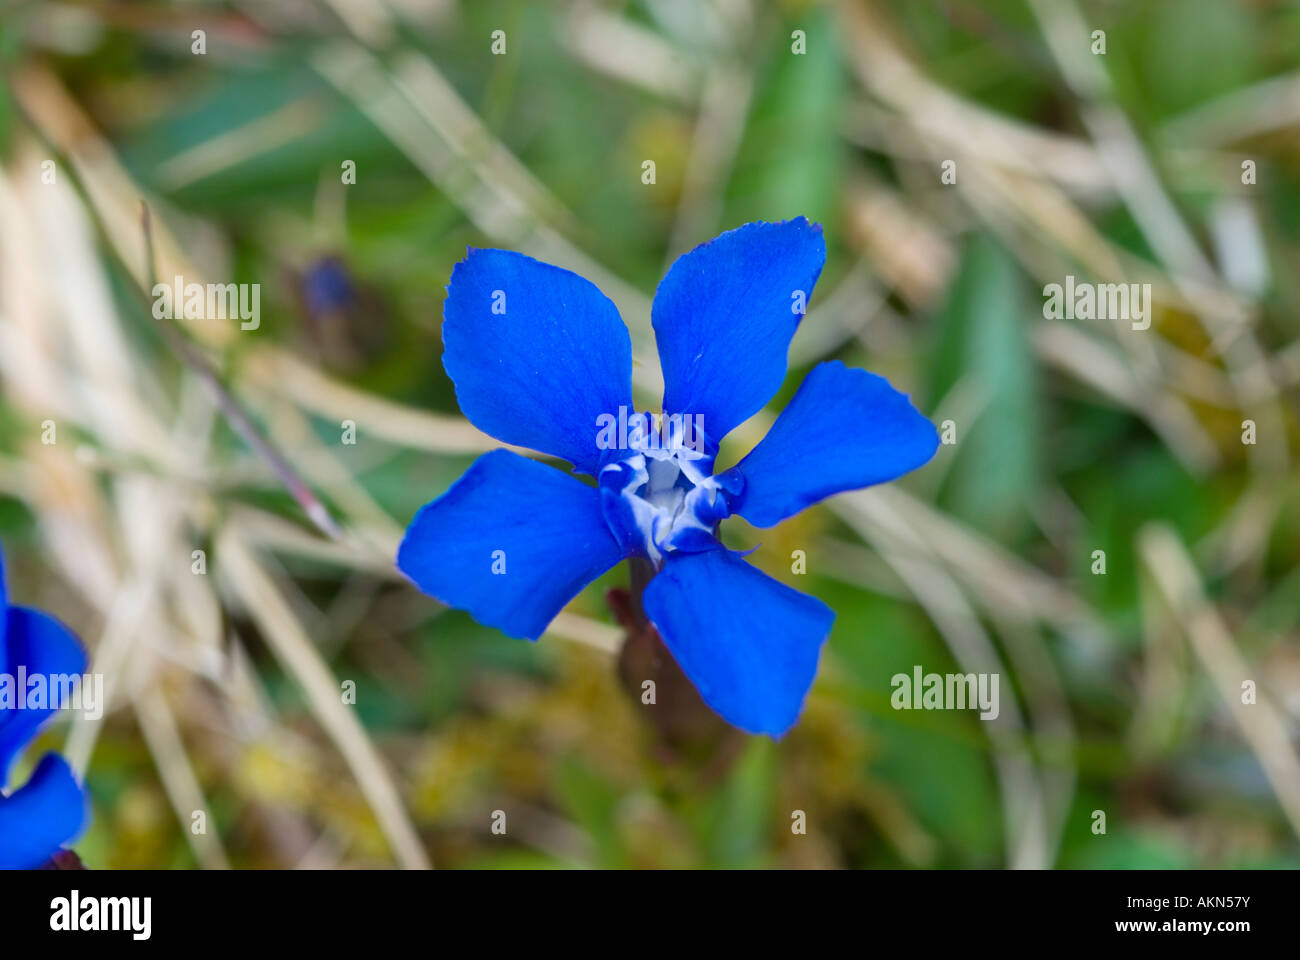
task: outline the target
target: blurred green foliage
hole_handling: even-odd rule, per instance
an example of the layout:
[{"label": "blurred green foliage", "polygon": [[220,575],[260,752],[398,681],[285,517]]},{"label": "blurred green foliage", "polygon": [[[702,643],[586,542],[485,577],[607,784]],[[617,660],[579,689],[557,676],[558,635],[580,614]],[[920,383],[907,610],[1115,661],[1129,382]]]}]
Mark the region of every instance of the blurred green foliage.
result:
[{"label": "blurred green foliage", "polygon": [[[1027,229],[1019,245],[937,180],[937,159],[885,134],[866,145],[845,138],[849,114],[868,101],[842,4],[547,3],[410,1],[412,11],[374,51],[385,65],[425,56],[555,202],[539,218],[647,296],[671,253],[699,141],[698,106],[612,77],[574,53],[577,14],[594,10],[646,33],[699,78],[722,66],[739,71],[748,91],[731,156],[724,158],[689,245],[746,221],[806,215],[827,225],[829,261],[811,313],[859,266],[878,288],[894,332],[876,339],[876,307],[858,299],[841,308],[855,330],[826,353],[888,374],[937,417],[959,401],[960,443],[903,486],[965,529],[1061,584],[1100,615],[1101,636],[1043,624],[1027,639],[985,610],[978,620],[1013,668],[1002,694],[1032,705],[1038,692],[1014,652],[1026,642],[1059,680],[1073,735],[1034,729],[1028,754],[1062,806],[1046,862],[1063,867],[1300,866],[1300,852],[1269,786],[1194,658],[1183,651],[1175,700],[1151,705],[1142,682],[1152,649],[1136,530],[1161,520],[1194,546],[1227,523],[1255,478],[1236,437],[1238,412],[1194,408],[1223,462],[1197,476],[1142,417],[1070,378],[1035,349],[1042,283],[1023,249],[1051,242]],[[467,867],[986,867],[1009,863],[1010,824],[993,741],[973,713],[894,711],[889,701],[892,674],[960,670],[942,628],[885,569],[877,590],[819,548],[861,539],[841,516],[819,507],[777,531],[728,531],[769,572],[825,599],[839,615],[803,722],[782,742],[746,739],[731,762],[708,772],[665,761],[606,657],[550,637],[536,645],[511,640],[380,575],[285,557],[286,572],[333,672],[357,682],[357,713],[394,771],[424,842],[440,865]],[[451,268],[469,245],[496,245],[466,215],[463,195],[439,185],[312,65],[347,28],[327,2],[272,17],[252,3],[96,5],[11,3],[0,36],[6,71],[36,62],[53,71],[105,137],[129,175],[197,243],[216,244],[236,281],[263,283],[264,336],[347,384],[416,408],[457,415],[454,392],[440,365],[440,306]],[[1234,145],[1167,144],[1167,124],[1197,107],[1286,71],[1293,90],[1300,57],[1300,4],[1154,1],[1082,4],[1085,20],[1108,30],[1106,65],[1118,106],[1150,145],[1164,186],[1207,250],[1212,200],[1241,192],[1207,174],[1246,150],[1261,166],[1254,210],[1272,270],[1254,329],[1269,355],[1300,337],[1300,152],[1292,122]],[[386,841],[357,786],[252,622],[229,612],[227,627],[249,651],[283,733],[233,744],[190,704],[196,681],[173,678],[167,688],[221,841],[237,867],[284,866],[322,846],[336,864],[388,864]],[[1019,0],[864,3],[921,73],[974,106],[1066,138],[1089,135],[1030,9]],[[1236,569],[1208,568],[1206,588],[1296,732],[1300,496],[1293,471],[1272,479],[1281,496],[1258,555]],[[78,849],[92,867],[193,866],[195,861],[134,720],[126,710],[110,716],[88,774],[96,821]],[[883,190],[935,233],[954,261],[928,303],[907,296],[880,246],[862,239],[862,186]],[[399,523],[447,488],[473,459],[374,442],[353,468],[363,490]],[[47,565],[40,516],[17,496],[4,495],[0,515],[15,596],[57,610],[96,637],[94,616],[68,607]],[[332,323],[346,351],[331,356],[301,302],[300,277],[325,255],[339,257],[363,295]],[[1078,204],[1109,251],[1164,269],[1132,215],[1112,195]],[[105,245],[103,261],[134,346],[174,389],[177,368],[129,293],[131,282]],[[43,119],[21,117],[9,92],[0,97],[0,146],[12,165]],[[1219,361],[1188,319],[1165,313],[1160,334],[1209,365]],[[298,519],[292,499],[252,482],[220,495]],[[611,624],[603,593],[627,581],[621,568],[598,580],[572,609]],[[0,401],[0,451],[18,456],[30,417]],[[1136,731],[1145,709],[1157,709],[1169,732],[1147,748]],[[206,57],[188,54],[188,17],[201,15],[210,28]],[[77,11],[90,30],[60,43],[55,7]],[[236,337],[225,363],[232,382],[257,341]],[[809,550],[809,575],[790,575],[790,550]],[[507,30],[510,55],[488,54],[491,30]],[[356,161],[357,182],[339,194],[341,160]],[[505,838],[488,832],[496,808],[513,818]],[[806,31],[808,56],[790,55],[791,31]],[[654,189],[638,178],[644,157],[658,162]],[[333,443],[336,424],[316,416],[315,437]],[[1294,435],[1295,385],[1284,396],[1287,429]],[[219,452],[234,457],[242,443],[223,429]],[[1094,549],[1106,550],[1107,575],[1090,574]],[[790,832],[793,810],[807,813],[808,835]],[[1109,832],[1094,835],[1092,811],[1107,811]],[[769,412],[794,391],[805,360]],[[1042,516],[1065,510],[1060,530]]]}]

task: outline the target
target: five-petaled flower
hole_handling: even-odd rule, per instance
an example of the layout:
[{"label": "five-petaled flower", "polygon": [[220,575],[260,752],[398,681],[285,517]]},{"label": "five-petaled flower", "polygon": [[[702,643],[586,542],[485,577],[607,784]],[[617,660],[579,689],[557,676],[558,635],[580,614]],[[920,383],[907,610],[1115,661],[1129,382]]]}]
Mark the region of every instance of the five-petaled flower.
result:
[{"label": "five-petaled flower", "polygon": [[3,792],[13,761],[56,708],[48,702],[38,709],[26,704],[14,686],[14,677],[41,678],[48,685],[51,678],[79,676],[85,668],[85,655],[75,636],[55,618],[30,608],[9,605],[5,588],[3,558],[0,554],[0,676],[9,681],[0,695],[0,869],[32,869],[40,866],[80,833],[87,816],[87,802],[68,764],[56,754],[45,755],[24,785],[7,795]]},{"label": "five-petaled flower", "polygon": [[596,486],[506,450],[487,452],[441,497],[422,508],[408,529],[397,558],[399,568],[424,591],[513,636],[537,639],[570,598],[624,557],[646,557],[657,571],[642,595],[644,612],[704,700],[728,722],[749,732],[781,735],[796,721],[835,615],[825,604],[766,575],[718,541],[718,523],[733,513],[767,528],[831,494],[889,481],[929,461],[939,441],[934,426],[880,376],[830,360],[814,367],[762,441],[733,468],[713,474],[719,441],[769,402],[785,379],[789,346],[826,257],[821,227],[802,218],[780,223],[752,223],[723,234],[677,259],[657,289],[651,315],[665,384],[661,417],[633,413],[625,445],[600,442],[599,425],[631,408],[631,339],[615,307],[595,286],[576,274],[511,251],[471,249],[452,273],[444,310],[444,362],[463,412],[478,427],[499,440],[565,459],[596,480]]}]

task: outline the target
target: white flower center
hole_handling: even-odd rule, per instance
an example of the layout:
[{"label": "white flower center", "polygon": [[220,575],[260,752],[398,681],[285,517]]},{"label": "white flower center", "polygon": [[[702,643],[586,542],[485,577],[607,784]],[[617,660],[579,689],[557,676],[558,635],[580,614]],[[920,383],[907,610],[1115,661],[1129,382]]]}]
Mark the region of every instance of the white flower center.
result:
[{"label": "white flower center", "polygon": [[625,478],[619,492],[630,509],[647,554],[656,566],[660,565],[664,554],[681,545],[682,536],[713,538],[716,519],[715,502],[720,488],[715,478],[704,473],[700,468],[705,454],[688,446],[679,430],[670,429],[661,442],[648,441],[636,442],[636,452],[619,463],[608,465],[603,472],[620,471]]}]

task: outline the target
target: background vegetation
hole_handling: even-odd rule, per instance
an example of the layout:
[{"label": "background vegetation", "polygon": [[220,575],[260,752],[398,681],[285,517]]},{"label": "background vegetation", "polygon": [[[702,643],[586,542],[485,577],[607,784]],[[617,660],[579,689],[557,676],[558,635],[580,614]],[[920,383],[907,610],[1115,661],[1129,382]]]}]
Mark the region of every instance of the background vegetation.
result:
[{"label": "background vegetation", "polygon": [[[1293,2],[1000,0],[506,2],[502,0],[234,0],[230,2],[6,2],[0,12],[0,526],[13,598],[57,612],[87,639],[114,697],[102,724],[80,718],[45,735],[86,773],[95,821],[77,849],[91,868],[347,866],[1298,866],[1300,659],[1300,489],[1295,468],[1300,345],[1300,5]],[[830,602],[839,615],[802,723],[784,740],[747,739],[729,762],[700,765],[669,760],[613,669],[621,637],[603,594],[627,580],[620,568],[583,593],[539,645],[511,640],[417,594],[390,563],[404,524],[493,442],[462,420],[439,358],[444,284],[467,245],[514,248],[584,273],[616,301],[633,332],[640,404],[658,402],[648,299],[670,259],[727,227],[802,214],[826,224],[829,262],[796,342],[784,391],[727,444],[723,465],[743,456],[815,361],[834,356],[885,374],[959,439],[901,485],[842,496],[762,535],[731,520],[729,536],[762,568]],[[190,359],[150,312],[141,201],[149,204],[159,277],[261,284],[261,329],[224,321],[182,321]],[[913,668],[1001,673],[1002,716],[891,710],[889,677]],[[1153,325],[1043,319],[1042,287],[1066,278],[1153,284]],[[317,526],[223,406],[235,402],[324,505],[343,535]],[[508,835],[491,835],[492,810],[507,811]],[[791,575],[791,551],[806,550],[808,574]],[[1242,680],[1258,684],[1258,703],[1241,705]],[[791,834],[794,809],[807,812],[807,836]],[[505,30],[507,54],[490,54],[492,31]],[[356,422],[357,444],[340,443],[343,420]]]}]

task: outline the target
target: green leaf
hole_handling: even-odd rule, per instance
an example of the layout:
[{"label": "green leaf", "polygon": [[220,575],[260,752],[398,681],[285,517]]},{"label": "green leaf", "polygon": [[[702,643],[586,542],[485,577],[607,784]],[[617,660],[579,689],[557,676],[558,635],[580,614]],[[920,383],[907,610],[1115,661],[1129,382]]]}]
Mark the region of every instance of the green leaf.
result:
[{"label": "green leaf", "polygon": [[944,844],[940,864],[967,867],[996,865],[1001,849],[1002,829],[1000,807],[983,731],[973,714],[894,710],[890,703],[892,677],[898,673],[910,674],[918,663],[927,672],[945,673],[957,670],[948,652],[920,617],[897,601],[839,587],[818,591],[840,613],[830,640],[831,651],[847,666],[861,718],[876,738],[870,773],[900,795],[920,824]]},{"label": "green leaf", "polygon": [[563,806],[576,823],[589,835],[596,849],[598,866],[605,869],[617,869],[627,866],[627,857],[617,815],[621,792],[575,755],[569,756],[560,763],[556,771],[556,792]]},{"label": "green leaf", "polygon": [[774,798],[775,746],[771,740],[763,737],[749,739],[744,751],[731,771],[711,810],[706,841],[710,865],[721,868],[756,868],[764,865],[772,804]]},{"label": "green leaf", "polygon": [[[729,192],[728,226],[754,220],[781,220],[803,215],[830,228],[836,206],[836,188],[844,154],[839,132],[843,79],[835,17],[826,7],[805,14],[777,29],[766,78],[757,90]],[[807,53],[792,53],[792,30],[805,30]]]},{"label": "green leaf", "polygon": [[1224,3],[1217,0],[1184,0],[1175,4],[1157,4],[1138,65],[1155,106],[1167,113],[1175,113],[1246,85],[1254,78],[1260,58],[1263,37],[1258,34],[1253,14],[1247,4]]},{"label": "green leaf", "polygon": [[1039,397],[1021,278],[1009,253],[989,237],[977,236],[967,249],[937,324],[937,345],[931,373],[931,404],[939,403],[960,383],[964,405],[972,411],[955,410],[957,450],[943,497],[944,506],[966,522],[999,538],[1012,540],[1024,523],[1039,482]]}]

